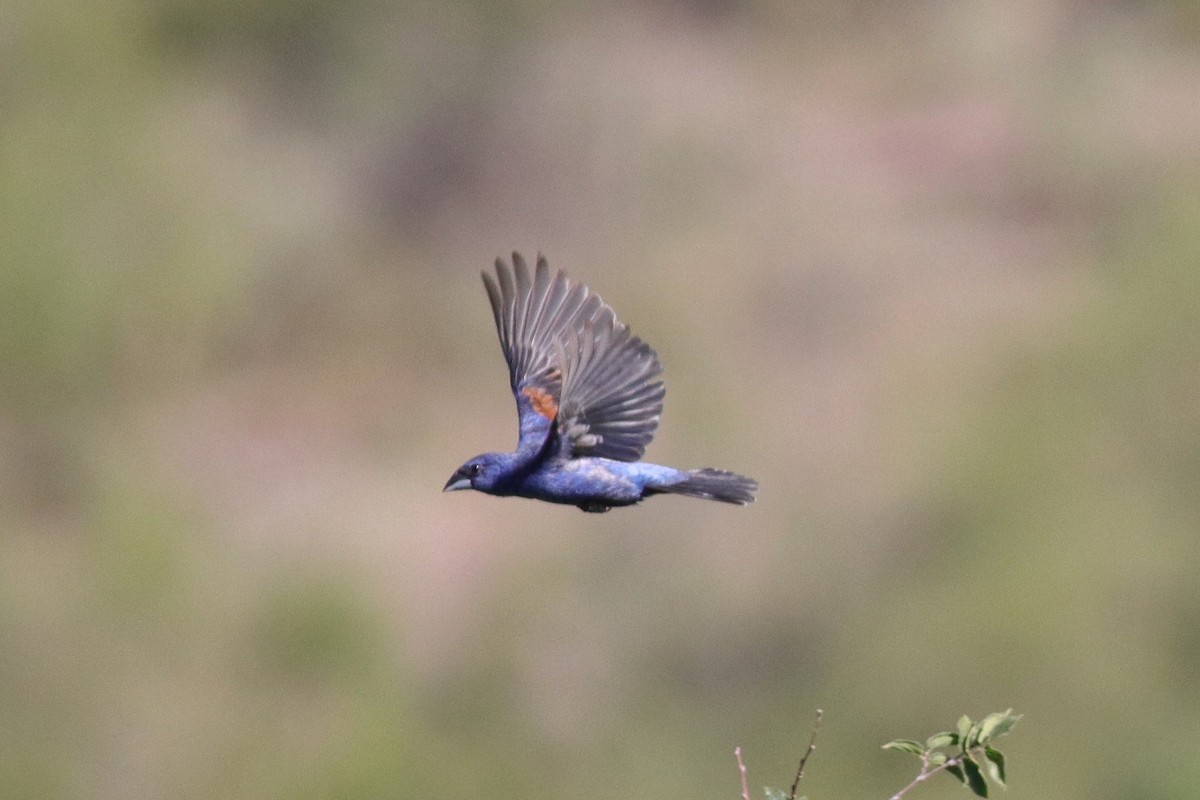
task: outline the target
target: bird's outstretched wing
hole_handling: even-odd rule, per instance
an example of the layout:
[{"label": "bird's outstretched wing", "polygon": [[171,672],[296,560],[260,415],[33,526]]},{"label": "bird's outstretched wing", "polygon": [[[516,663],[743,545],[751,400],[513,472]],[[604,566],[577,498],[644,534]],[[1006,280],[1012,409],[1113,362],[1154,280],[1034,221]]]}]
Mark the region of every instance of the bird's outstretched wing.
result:
[{"label": "bird's outstretched wing", "polygon": [[544,258],[539,256],[533,276],[519,253],[514,253],[512,270],[501,258],[495,261],[496,278],[484,272],[482,276],[492,308],[501,346],[509,367],[511,387],[517,402],[520,427],[519,452],[538,452],[545,443],[558,417],[562,383],[562,366],[559,362],[555,343],[564,332],[582,324],[582,319],[596,313],[600,305],[599,297],[590,296],[585,286],[573,285],[562,272],[552,276]]},{"label": "bird's outstretched wing", "polygon": [[496,262],[496,277],[483,273],[501,345],[510,369],[510,382],[517,401],[520,424],[519,451],[541,449],[555,422],[566,453],[635,461],[640,457],[658,425],[665,391],[661,382],[653,379],[663,371],[653,350],[617,321],[612,308],[581,284],[572,283],[562,271],[551,276],[547,262],[540,255],[532,276],[522,257],[514,252],[512,270],[499,258]]},{"label": "bird's outstretched wing", "polygon": [[595,456],[624,461],[638,461],[653,436],[660,420],[665,392],[662,381],[656,379],[663,369],[654,350],[617,321],[610,307],[604,304],[600,315],[567,332],[559,345],[564,378],[558,431],[571,443],[572,456]]}]

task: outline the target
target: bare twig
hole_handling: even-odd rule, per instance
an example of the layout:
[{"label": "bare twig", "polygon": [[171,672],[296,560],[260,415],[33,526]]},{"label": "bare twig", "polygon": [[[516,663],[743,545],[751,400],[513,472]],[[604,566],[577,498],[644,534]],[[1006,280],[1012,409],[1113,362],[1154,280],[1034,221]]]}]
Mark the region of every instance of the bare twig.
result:
[{"label": "bare twig", "polygon": [[735,756],[739,769],[741,778],[742,794],[743,800],[751,800],[747,779],[747,770],[742,758],[742,751],[740,746],[735,748]]},{"label": "bare twig", "polygon": [[796,775],[789,794],[789,800],[796,800],[798,786],[803,776],[807,761],[810,756],[816,749],[816,740],[820,727],[823,716],[823,709],[817,709],[816,714],[816,719],[811,734],[808,746],[800,762]]}]

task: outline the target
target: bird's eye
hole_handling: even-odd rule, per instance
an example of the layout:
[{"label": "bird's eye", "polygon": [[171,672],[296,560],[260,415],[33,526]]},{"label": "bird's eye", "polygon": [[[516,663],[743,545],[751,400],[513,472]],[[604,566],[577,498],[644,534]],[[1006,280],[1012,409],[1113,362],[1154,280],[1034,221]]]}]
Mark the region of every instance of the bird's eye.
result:
[{"label": "bird's eye", "polygon": [[473,463],[467,466],[467,475],[472,478],[478,476],[482,471],[482,464],[478,463]]}]

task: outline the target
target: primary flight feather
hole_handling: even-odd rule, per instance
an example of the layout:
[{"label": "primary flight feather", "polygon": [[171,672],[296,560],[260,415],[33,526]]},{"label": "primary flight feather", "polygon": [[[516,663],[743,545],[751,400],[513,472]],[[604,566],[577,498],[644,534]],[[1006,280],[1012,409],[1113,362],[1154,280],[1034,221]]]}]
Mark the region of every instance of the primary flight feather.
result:
[{"label": "primary flight feather", "polygon": [[653,494],[672,493],[743,505],[753,501],[757,483],[750,478],[717,469],[681,470],[639,461],[658,425],[665,389],[658,377],[663,370],[654,350],[618,321],[612,308],[582,284],[574,283],[561,271],[552,275],[545,259],[539,256],[532,275],[520,254],[513,253],[512,268],[497,258],[495,276],[483,274],[519,415],[519,441],[514,453],[486,453],[464,463],[447,482],[443,491],[473,489],[497,496],[517,496],[579,506],[583,511],[598,512],[636,503]]}]

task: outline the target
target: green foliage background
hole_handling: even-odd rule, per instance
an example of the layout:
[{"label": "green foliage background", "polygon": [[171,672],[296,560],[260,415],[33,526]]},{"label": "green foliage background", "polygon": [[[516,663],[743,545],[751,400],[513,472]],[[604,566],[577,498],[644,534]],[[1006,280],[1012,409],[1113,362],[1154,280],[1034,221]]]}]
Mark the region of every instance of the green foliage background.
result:
[{"label": "green foliage background", "polygon": [[[1026,716],[1007,748],[1011,797],[1191,798],[1200,779],[1200,225],[1200,29],[1194,3],[774,2],[770,0],[586,3],[169,0],[86,4],[17,1],[0,7],[0,777],[7,796],[52,798],[737,797],[733,746],[743,745],[755,784],[785,782],[819,705],[827,717],[803,790],[811,797],[888,797],[913,774],[879,744],[1010,705]],[[652,461],[733,468],[762,481],[761,502],[741,510],[669,498],[607,515],[437,491],[461,460],[514,439],[512,406],[477,271],[509,249],[540,250],[607,298],[667,364],[668,402]],[[963,796],[950,780],[922,787],[922,797]]]}]

